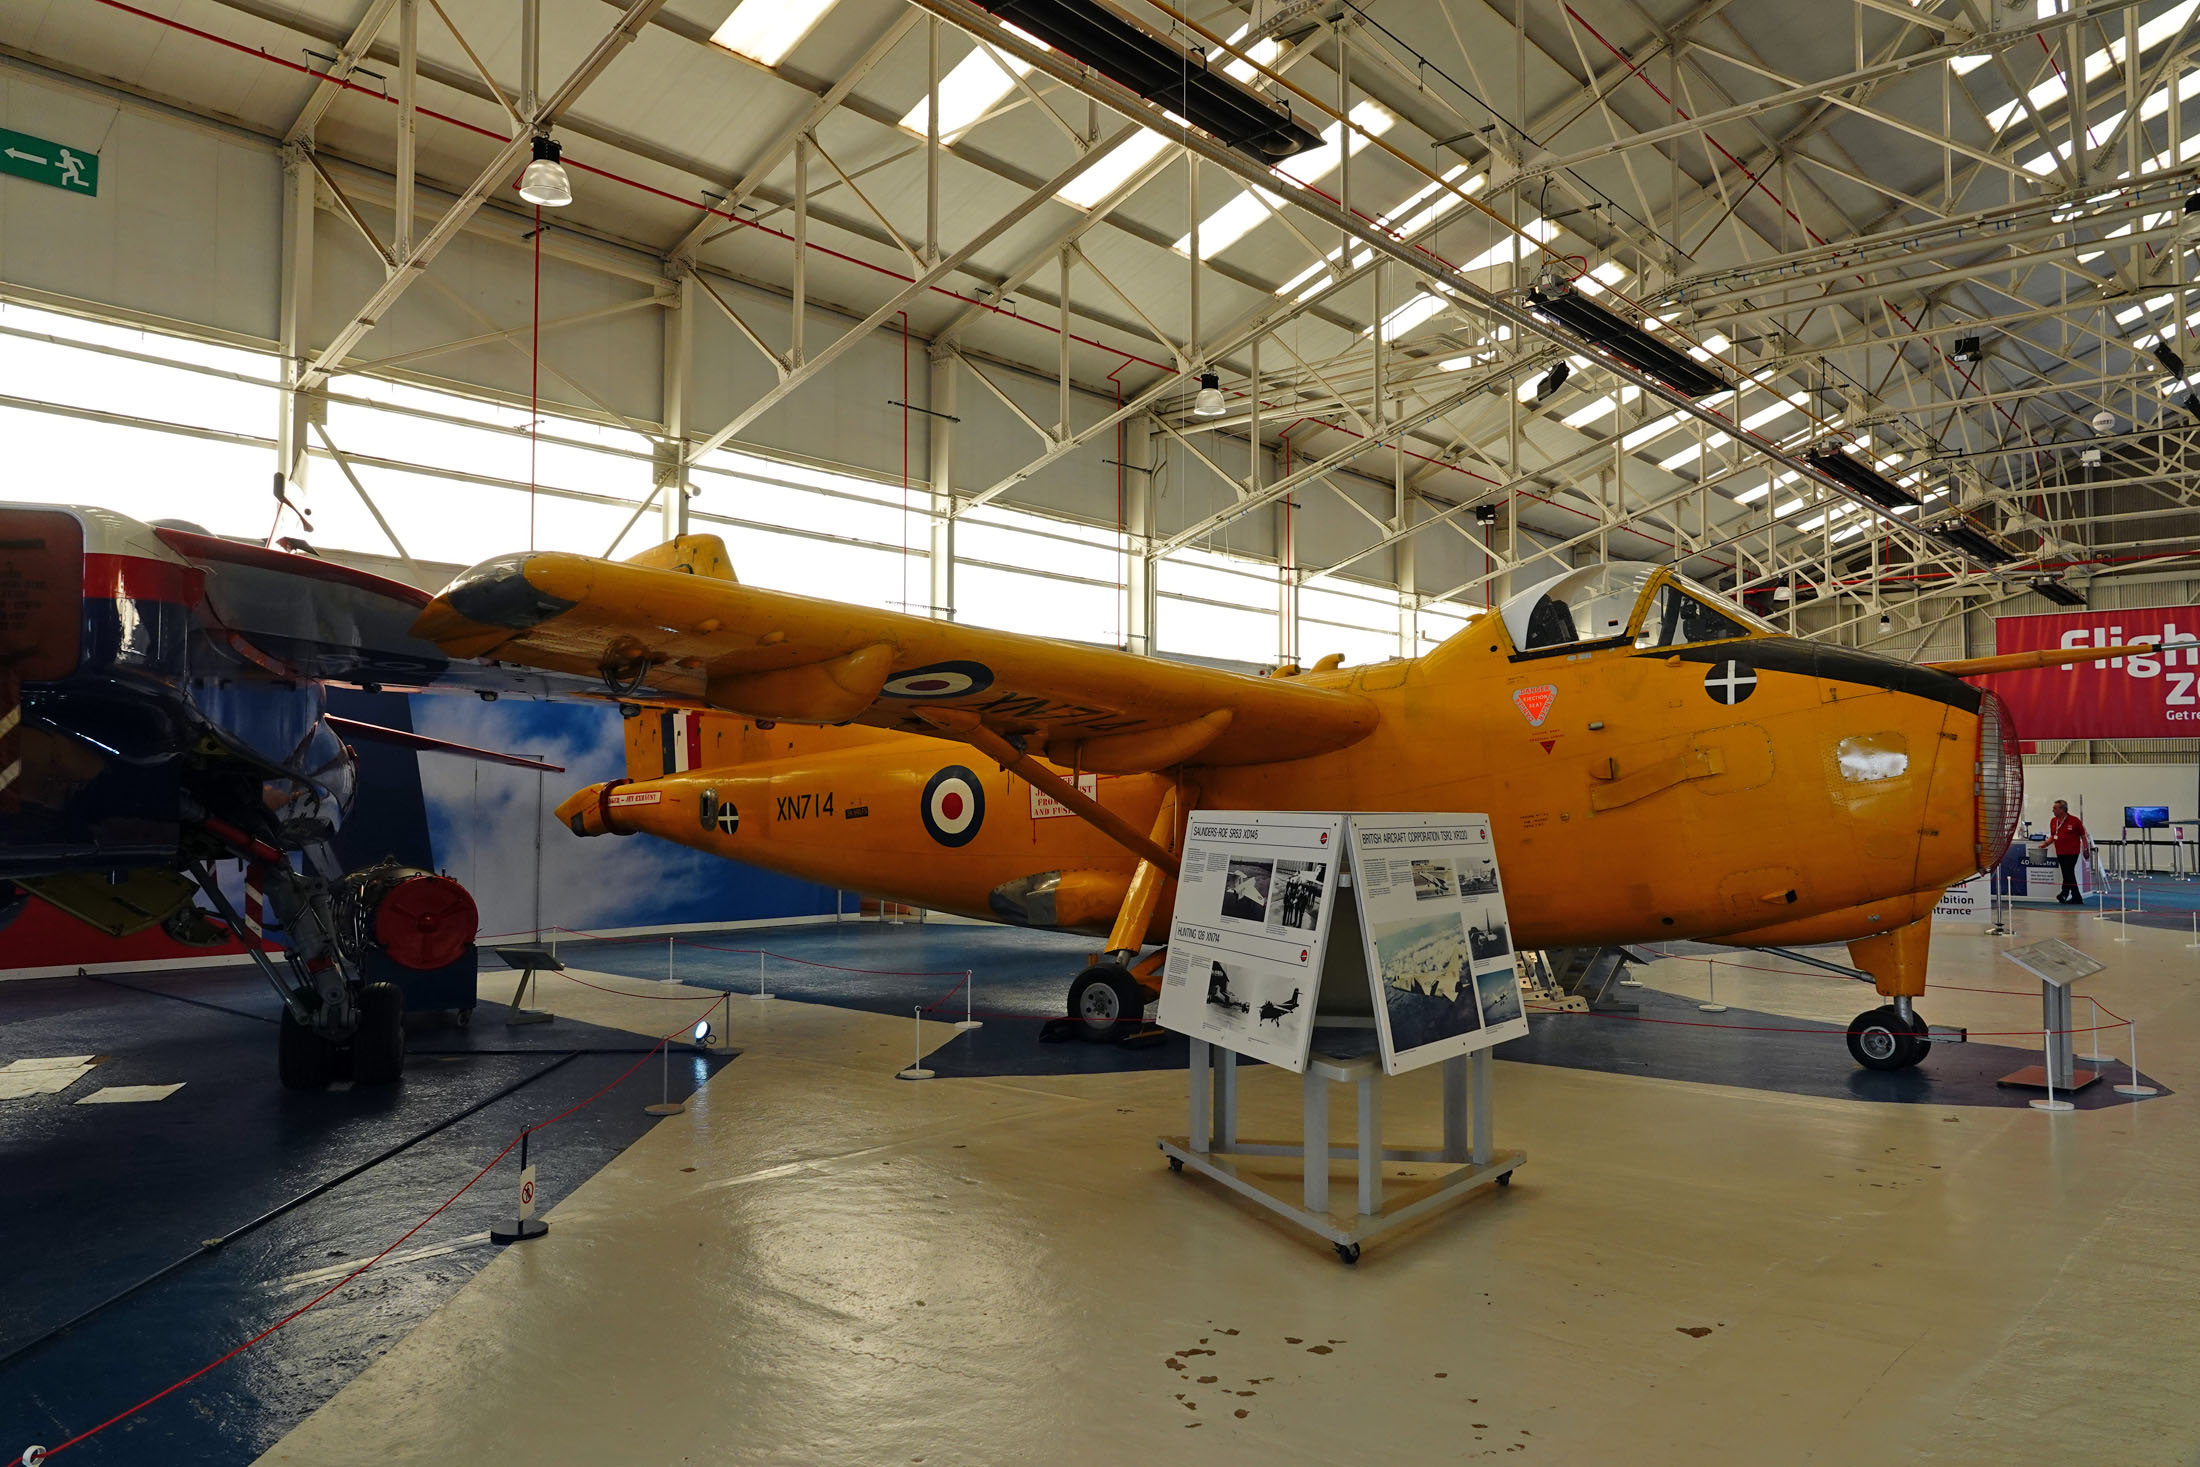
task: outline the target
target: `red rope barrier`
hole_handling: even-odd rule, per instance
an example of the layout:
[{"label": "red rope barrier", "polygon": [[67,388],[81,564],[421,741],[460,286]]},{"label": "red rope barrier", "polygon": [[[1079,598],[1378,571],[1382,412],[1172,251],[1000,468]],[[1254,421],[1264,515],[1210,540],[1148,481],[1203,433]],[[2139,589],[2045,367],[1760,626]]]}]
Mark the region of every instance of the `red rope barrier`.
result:
[{"label": "red rope barrier", "polygon": [[[459,1200],[514,1150],[522,1139],[588,1108],[625,1082],[676,1036],[693,1027],[685,1024],[669,1032],[622,1073],[589,1096],[552,1116],[520,1130],[498,1153],[446,1199],[387,1246],[314,1297],[239,1344],[152,1395],[44,1451],[40,1460],[48,1459],[103,1432],[197,1380],[286,1327],[375,1266]],[[9,1467],[23,1467],[29,1448],[10,1462]],[[717,1006],[719,999],[714,997],[704,1011]]]}]

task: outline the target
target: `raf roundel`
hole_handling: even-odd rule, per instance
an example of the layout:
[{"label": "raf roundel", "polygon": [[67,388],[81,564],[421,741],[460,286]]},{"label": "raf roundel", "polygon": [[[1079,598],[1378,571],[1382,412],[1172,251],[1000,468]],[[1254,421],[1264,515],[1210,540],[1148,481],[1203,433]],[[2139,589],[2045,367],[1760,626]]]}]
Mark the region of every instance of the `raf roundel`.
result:
[{"label": "raf roundel", "polygon": [[947,847],[961,847],[974,839],[982,826],[984,815],[984,793],[978,776],[963,766],[946,766],[936,773],[927,784],[922,795],[921,817],[927,833],[937,842]]},{"label": "raf roundel", "polygon": [[993,679],[992,671],[982,664],[969,661],[947,661],[899,672],[888,679],[881,688],[882,696],[918,701],[951,699],[982,692],[991,686]]}]

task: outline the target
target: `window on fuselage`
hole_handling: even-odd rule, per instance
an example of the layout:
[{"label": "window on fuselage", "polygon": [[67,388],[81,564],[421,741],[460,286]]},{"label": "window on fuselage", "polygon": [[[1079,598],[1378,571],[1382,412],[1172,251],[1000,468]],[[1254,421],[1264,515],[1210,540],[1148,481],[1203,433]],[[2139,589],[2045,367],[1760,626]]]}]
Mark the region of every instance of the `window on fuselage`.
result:
[{"label": "window on fuselage", "polygon": [[1660,587],[1655,608],[1638,643],[1644,648],[1676,646],[1729,639],[1750,635],[1753,629],[1729,614],[1669,582]]}]

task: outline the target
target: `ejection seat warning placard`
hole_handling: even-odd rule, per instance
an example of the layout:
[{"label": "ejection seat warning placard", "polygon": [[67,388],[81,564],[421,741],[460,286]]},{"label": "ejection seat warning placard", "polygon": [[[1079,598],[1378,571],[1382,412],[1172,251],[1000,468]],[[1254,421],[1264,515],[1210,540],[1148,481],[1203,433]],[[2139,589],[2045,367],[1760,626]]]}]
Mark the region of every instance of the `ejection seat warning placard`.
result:
[{"label": "ejection seat warning placard", "polygon": [[1348,839],[1385,1071],[1394,1074],[1481,1049],[1529,1032],[1489,822],[1484,814],[1359,814],[1350,818]]},{"label": "ejection seat warning placard", "polygon": [[1308,1053],[1338,864],[1343,817],[1332,813],[1232,811],[1194,814],[1188,823],[1168,958],[1158,1012],[1159,1022],[1170,1029],[1295,1072],[1303,1072]]}]

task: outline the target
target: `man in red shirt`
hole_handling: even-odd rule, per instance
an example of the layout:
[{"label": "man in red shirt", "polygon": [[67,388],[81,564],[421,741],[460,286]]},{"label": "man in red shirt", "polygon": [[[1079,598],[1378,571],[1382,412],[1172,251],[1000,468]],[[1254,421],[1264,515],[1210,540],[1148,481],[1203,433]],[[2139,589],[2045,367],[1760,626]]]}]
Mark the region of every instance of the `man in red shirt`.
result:
[{"label": "man in red shirt", "polygon": [[2061,870],[2062,886],[2056,899],[2059,903],[2083,904],[2084,897],[2078,886],[2076,874],[2078,860],[2090,850],[2090,842],[2082,819],[2070,813],[2066,801],[2056,800],[2047,836]]}]

